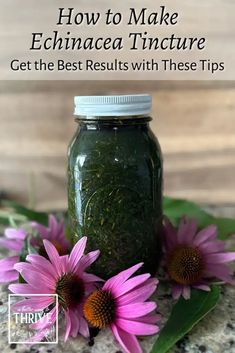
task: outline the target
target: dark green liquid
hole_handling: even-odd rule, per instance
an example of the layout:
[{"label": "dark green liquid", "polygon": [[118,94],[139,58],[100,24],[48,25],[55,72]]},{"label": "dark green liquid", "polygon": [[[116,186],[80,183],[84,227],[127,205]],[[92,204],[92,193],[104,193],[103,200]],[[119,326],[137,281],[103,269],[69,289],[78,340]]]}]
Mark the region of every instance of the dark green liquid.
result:
[{"label": "dark green liquid", "polygon": [[101,255],[99,259],[94,265],[92,269],[96,274],[106,278],[139,262],[145,262],[143,271],[155,273],[159,260],[160,232],[162,213],[162,159],[159,145],[148,125],[149,118],[133,118],[128,120],[96,121],[80,121],[80,126],[69,150],[68,183],[69,207],[69,216],[73,237],[75,242],[84,235],[88,236],[88,250],[100,249]]}]

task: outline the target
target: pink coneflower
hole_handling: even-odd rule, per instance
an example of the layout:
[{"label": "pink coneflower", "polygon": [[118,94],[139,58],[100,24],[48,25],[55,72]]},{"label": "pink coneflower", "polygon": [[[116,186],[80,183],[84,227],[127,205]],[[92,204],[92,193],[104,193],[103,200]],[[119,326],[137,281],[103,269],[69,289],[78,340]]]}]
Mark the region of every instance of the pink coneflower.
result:
[{"label": "pink coneflower", "polygon": [[[25,284],[13,284],[8,287],[15,294],[58,294],[59,309],[64,313],[65,319],[65,340],[70,336],[74,337],[79,333],[86,337],[89,336],[88,326],[82,314],[84,300],[86,295],[91,293],[96,288],[95,282],[101,280],[94,275],[86,273],[85,269],[93,263],[98,257],[100,252],[97,250],[84,255],[84,251],[86,246],[87,238],[83,236],[76,244],[69,255],[59,256],[58,252],[53,244],[47,240],[43,241],[49,260],[39,255],[35,254],[28,255],[26,259],[29,263],[19,263],[14,266],[20,273],[27,283]],[[18,308],[26,306],[36,310],[42,310],[47,308],[48,312],[55,301],[51,298],[46,299],[42,297],[37,299],[26,299],[17,304]],[[47,329],[53,325],[56,319],[55,314],[56,310],[55,305],[51,311],[52,322],[48,325],[48,321],[42,321],[32,324],[32,328],[39,330],[37,336],[43,338],[43,334]]]},{"label": "pink coneflower", "polygon": [[141,353],[142,350],[135,335],[151,335],[157,333],[159,329],[156,323],[159,319],[159,315],[155,315],[156,303],[152,301],[146,301],[155,292],[158,281],[157,279],[150,279],[150,274],[146,274],[140,275],[130,278],[144,263],[140,263],[128,269],[109,279],[102,288],[95,291],[89,296],[84,305],[84,315],[91,326],[101,329],[107,327],[111,329],[113,334],[116,338],[124,350],[128,353]]},{"label": "pink coneflower", "polygon": [[[9,283],[18,280],[18,272],[14,268],[15,264],[20,261],[20,256],[27,234],[26,230],[22,229],[7,228],[4,233],[5,237],[0,238],[0,246],[1,246],[15,252],[15,256],[8,257],[4,259],[0,260],[0,283]],[[48,220],[48,228],[36,222],[31,223],[32,228],[36,231],[38,237],[32,237],[30,241],[40,255],[47,256],[42,240],[47,239],[51,241],[55,246],[60,255],[69,254],[70,245],[68,241],[65,237],[64,223],[63,221],[59,222],[56,219],[53,215],[49,215]]]},{"label": "pink coneflower", "polygon": [[[63,220],[59,222],[54,215],[49,215],[48,218],[48,227],[36,222],[31,222],[32,229],[36,230],[36,231],[40,238],[49,240],[56,248],[59,254],[59,255],[63,255],[68,254],[71,246],[69,242],[66,238],[65,233],[64,221]],[[47,256],[45,249],[42,242],[38,245],[36,241],[34,245],[39,247],[38,251],[40,255],[45,256]]]},{"label": "pink coneflower", "polygon": [[186,299],[190,299],[191,287],[207,291],[210,290],[208,279],[216,278],[228,283],[233,283],[231,269],[225,264],[235,260],[235,252],[225,252],[224,243],[217,239],[217,229],[215,225],[211,225],[197,232],[197,224],[196,220],[183,217],[180,222],[178,231],[166,217],[165,220],[163,235],[163,240],[164,264],[168,275],[172,283],[172,292],[173,298],[178,299],[181,295]]}]

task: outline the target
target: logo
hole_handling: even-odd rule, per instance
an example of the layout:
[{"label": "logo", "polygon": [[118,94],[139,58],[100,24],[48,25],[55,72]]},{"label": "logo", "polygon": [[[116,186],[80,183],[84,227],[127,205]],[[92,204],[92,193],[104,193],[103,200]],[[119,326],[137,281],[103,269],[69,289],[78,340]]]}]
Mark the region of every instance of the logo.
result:
[{"label": "logo", "polygon": [[[15,343],[16,344],[30,344],[34,343],[47,344],[58,344],[58,294],[9,294],[8,299],[8,340],[9,344]],[[46,309],[38,308],[38,303],[45,301]],[[46,306],[46,299],[52,299],[52,304]],[[42,303],[41,307],[43,307]]]}]

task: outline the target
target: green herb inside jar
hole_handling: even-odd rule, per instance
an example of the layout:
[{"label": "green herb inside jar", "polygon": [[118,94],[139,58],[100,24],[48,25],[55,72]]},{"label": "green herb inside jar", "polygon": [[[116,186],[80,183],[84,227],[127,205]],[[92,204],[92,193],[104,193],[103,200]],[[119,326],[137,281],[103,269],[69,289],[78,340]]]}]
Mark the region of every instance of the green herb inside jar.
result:
[{"label": "green herb inside jar", "polygon": [[88,235],[88,249],[100,249],[101,255],[93,268],[96,274],[106,278],[142,260],[145,264],[143,271],[155,272],[159,260],[160,232],[162,212],[162,159],[159,145],[149,127],[150,118],[145,116],[138,117],[134,116],[126,116],[124,117],[103,117],[99,119],[93,117],[87,118],[79,117],[79,127],[69,149],[68,185],[69,203],[69,217],[75,243],[81,236]]}]

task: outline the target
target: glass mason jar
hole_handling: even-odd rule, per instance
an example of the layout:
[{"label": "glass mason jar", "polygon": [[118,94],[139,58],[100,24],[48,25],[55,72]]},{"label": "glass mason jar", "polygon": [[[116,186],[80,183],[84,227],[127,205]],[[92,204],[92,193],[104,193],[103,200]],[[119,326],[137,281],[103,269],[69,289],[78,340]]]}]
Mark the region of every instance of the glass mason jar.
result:
[{"label": "glass mason jar", "polygon": [[101,253],[100,257],[93,266],[92,270],[101,277],[106,278],[139,262],[145,262],[142,270],[155,274],[160,256],[160,232],[162,217],[162,158],[159,144],[149,126],[151,105],[151,95],[132,95],[130,96],[105,96],[75,97],[75,112],[78,128],[69,148],[68,175],[68,207],[69,219],[74,243],[84,235],[88,236],[88,250],[100,249]]}]

